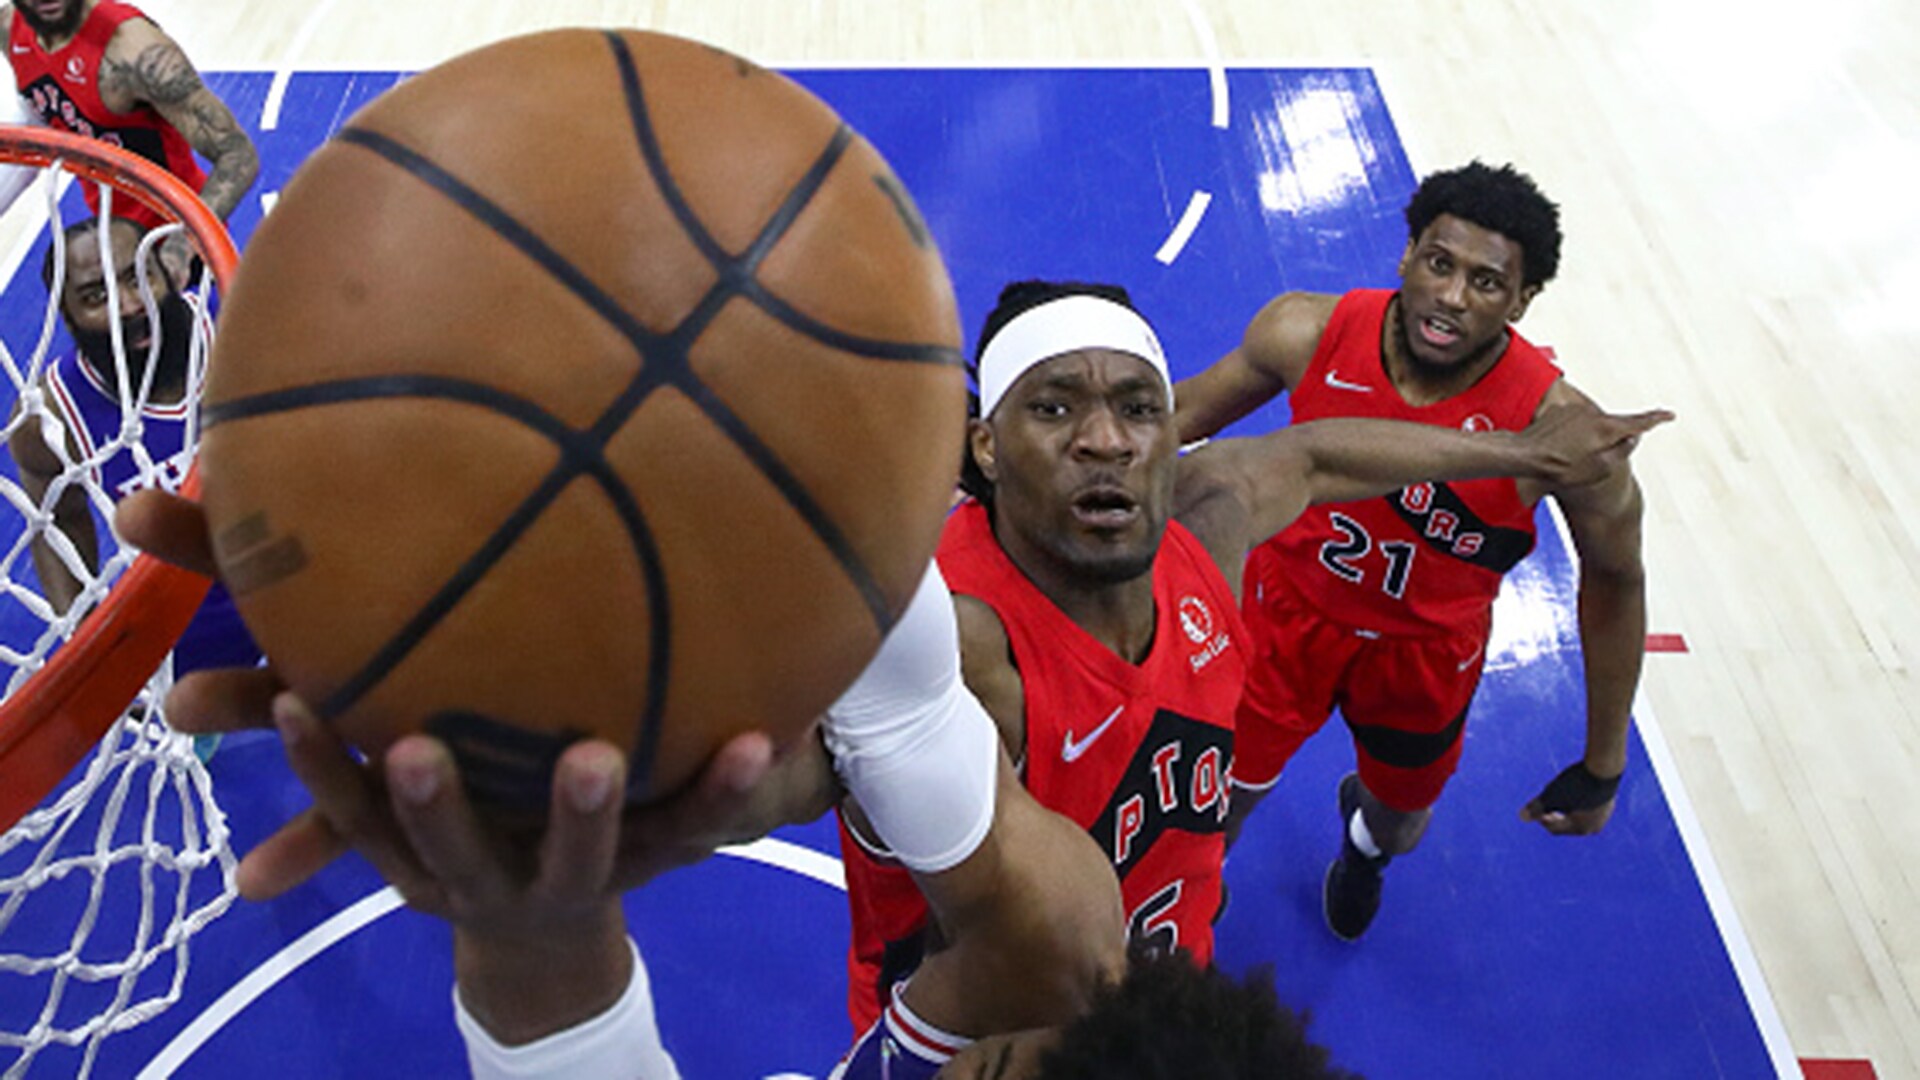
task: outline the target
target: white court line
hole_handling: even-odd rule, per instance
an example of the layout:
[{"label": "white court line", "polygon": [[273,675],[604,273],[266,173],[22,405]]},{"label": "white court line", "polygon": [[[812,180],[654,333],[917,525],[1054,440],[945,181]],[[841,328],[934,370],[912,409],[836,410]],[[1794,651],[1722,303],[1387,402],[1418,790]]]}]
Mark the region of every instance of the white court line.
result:
[{"label": "white court line", "polygon": [[[1721,874],[1663,732],[1643,691],[1637,688],[1632,713],[1657,780],[1667,802],[1750,1009],[1779,1077],[1802,1080],[1803,1072],[1762,971]],[[1549,501],[1549,512],[1572,564],[1578,570],[1580,560],[1557,502]]]},{"label": "white court line", "polygon": [[1171,265],[1177,258],[1196,230],[1210,205],[1212,198],[1211,193],[1197,189],[1191,196],[1185,211],[1173,230],[1156,253],[1155,258],[1164,265]]},{"label": "white court line", "polygon": [[839,858],[803,846],[772,838],[763,838],[747,844],[723,848],[717,853],[760,863],[791,872],[844,892],[847,888],[844,867]]},{"label": "white court line", "polygon": [[309,12],[292,41],[273,77],[264,105],[261,118],[261,131],[271,131],[277,128],[287,87],[294,72],[294,65],[310,39],[334,6],[335,0],[321,0]]},{"label": "white court line", "polygon": [[[397,891],[387,886],[340,911],[284,947],[236,983],[191,1021],[137,1075],[137,1080],[165,1080],[228,1023],[284,979],[340,941],[404,905]],[[839,859],[787,841],[765,838],[749,844],[720,849],[719,854],[775,867],[844,891],[846,875]]]},{"label": "white court line", "polygon": [[360,929],[404,905],[395,889],[387,886],[340,911],[287,945],[226,991],[169,1042],[137,1076],[137,1080],[159,1080],[169,1076],[234,1017],[301,966]]},{"label": "white court line", "polygon": [[1202,47],[1202,52],[1206,59],[1212,98],[1212,126],[1223,131],[1229,127],[1230,106],[1227,80],[1217,41],[1209,22],[1195,0],[1182,0],[1182,4]]},{"label": "white court line", "polygon": [[1680,777],[1679,771],[1653,711],[1643,695],[1635,694],[1634,717],[1651,764],[1672,811],[1677,826],[1755,1020],[1779,1077],[1801,1080],[1803,1073],[1763,974]]}]

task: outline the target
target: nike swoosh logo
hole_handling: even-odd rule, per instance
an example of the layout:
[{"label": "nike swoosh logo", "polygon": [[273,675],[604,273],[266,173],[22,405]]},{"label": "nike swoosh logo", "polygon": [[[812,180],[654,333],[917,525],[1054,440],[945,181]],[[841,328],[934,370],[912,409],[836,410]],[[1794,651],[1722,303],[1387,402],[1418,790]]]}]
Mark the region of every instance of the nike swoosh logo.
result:
[{"label": "nike swoosh logo", "polygon": [[1361,384],[1346,381],[1340,378],[1332,372],[1326,372],[1324,378],[1325,384],[1332,388],[1363,393],[1371,393],[1372,387]]},{"label": "nike swoosh logo", "polygon": [[1070,729],[1066,734],[1061,753],[1062,760],[1067,763],[1072,763],[1082,756],[1120,717],[1126,707],[1122,704],[1116,708],[1099,726],[1094,729],[1082,740],[1076,742]]},{"label": "nike swoosh logo", "polygon": [[1479,659],[1484,645],[1477,646],[1473,654],[1466,660],[1457,665],[1457,671],[1463,673]]}]

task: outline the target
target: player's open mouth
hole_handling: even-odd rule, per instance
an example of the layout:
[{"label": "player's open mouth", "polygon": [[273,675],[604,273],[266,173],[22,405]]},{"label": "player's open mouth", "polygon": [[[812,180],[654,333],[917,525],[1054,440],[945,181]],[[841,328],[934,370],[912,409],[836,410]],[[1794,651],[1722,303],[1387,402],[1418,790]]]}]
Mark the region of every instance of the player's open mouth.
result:
[{"label": "player's open mouth", "polygon": [[1139,502],[1124,490],[1117,487],[1101,485],[1083,490],[1075,495],[1071,504],[1075,520],[1087,527],[1098,529],[1116,529],[1130,524],[1139,514]]},{"label": "player's open mouth", "polygon": [[1437,348],[1449,348],[1460,340],[1463,334],[1460,328],[1449,320],[1436,316],[1429,316],[1417,322],[1417,329],[1423,341]]}]

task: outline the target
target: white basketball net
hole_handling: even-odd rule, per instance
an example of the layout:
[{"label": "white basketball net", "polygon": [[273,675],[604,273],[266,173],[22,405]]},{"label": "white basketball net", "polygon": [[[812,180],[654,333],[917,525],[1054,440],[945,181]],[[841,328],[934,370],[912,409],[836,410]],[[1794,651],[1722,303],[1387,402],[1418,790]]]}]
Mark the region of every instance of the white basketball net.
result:
[{"label": "white basketball net", "polygon": [[[0,839],[0,1064],[6,1075],[88,1076],[105,1037],[150,1019],[179,1000],[188,969],[188,939],[229,907],[237,891],[228,828],[192,739],[169,729],[161,710],[174,667],[170,655],[79,771]],[[143,485],[179,482],[145,449],[142,413],[158,363],[136,365],[147,377],[130,379],[123,340],[114,332],[121,420],[118,432],[94,432],[98,447],[89,455],[77,454],[44,382],[57,332],[65,262],[59,199],[67,177],[56,166],[39,179],[56,245],[55,279],[33,351],[22,364],[0,340],[1,391],[18,401],[4,428],[9,440],[22,428],[36,428],[62,468],[40,499],[33,499],[9,461],[0,481],[0,673],[10,697],[62,645],[131,563],[136,552],[116,542],[109,527],[114,499],[96,480],[98,466],[117,455],[131,455]],[[98,543],[100,566],[89,567],[76,540],[56,527],[54,509],[69,492],[82,492]],[[35,566],[35,547],[79,583],[79,595],[63,613],[48,599]],[[146,269],[150,247],[179,229],[173,225],[145,236],[138,259],[140,290],[158,347],[160,322]],[[204,320],[196,318],[188,385],[198,387],[208,343]],[[98,229],[102,265],[111,267],[112,229]],[[21,266],[19,288],[37,287],[37,266]],[[117,276],[108,272],[109,311],[119,310]],[[114,192],[102,185],[102,212],[110,214]],[[211,285],[203,273],[197,290],[209,296]],[[197,438],[188,419],[188,446]]]}]

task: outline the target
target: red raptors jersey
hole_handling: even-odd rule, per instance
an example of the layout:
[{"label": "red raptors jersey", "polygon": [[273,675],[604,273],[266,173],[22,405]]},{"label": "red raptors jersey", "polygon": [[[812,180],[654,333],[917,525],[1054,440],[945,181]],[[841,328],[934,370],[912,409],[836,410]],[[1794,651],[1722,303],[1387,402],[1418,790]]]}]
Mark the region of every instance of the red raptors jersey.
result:
[{"label": "red raptors jersey", "polygon": [[[951,590],[992,606],[1006,630],[1023,686],[1026,722],[1025,783],[1039,803],[1083,825],[1109,855],[1119,876],[1132,939],[1159,949],[1186,948],[1201,965],[1213,956],[1212,920],[1219,907],[1228,781],[1233,749],[1233,720],[1245,678],[1244,633],[1231,589],[1208,553],[1185,527],[1170,522],[1152,571],[1157,620],[1151,654],[1139,665],[1128,663],[1079,627],[1026,578],[999,547],[983,506],[969,501],[949,518],[937,558]],[[924,922],[924,908],[903,871],[879,867],[852,845],[844,848],[854,925],[851,1004],[856,1020],[878,1013],[878,967],[888,941]]]},{"label": "red raptors jersey", "polygon": [[[44,51],[28,22],[16,14],[12,20],[9,55],[20,92],[49,126],[119,146],[160,165],[199,193],[207,179],[184,136],[156,111],[144,105],[129,113],[110,112],[99,95],[98,78],[106,46],[120,25],[130,19],[147,17],[130,4],[101,0],[87,16],[73,40],[55,52]],[[115,194],[115,215],[151,228],[163,219],[127,195]],[[81,184],[89,207],[98,212],[98,191],[91,181]]]},{"label": "red raptors jersey", "polygon": [[[1485,625],[1502,576],[1530,551],[1535,541],[1534,516],[1511,478],[1421,484],[1382,498],[1309,508],[1293,525],[1254,551],[1244,583],[1249,594],[1290,581],[1326,616],[1369,631],[1408,635],[1480,631]],[[1511,331],[1506,352],[1471,389],[1427,407],[1407,404],[1387,377],[1382,350],[1384,320],[1394,292],[1358,289],[1340,299],[1300,384],[1289,391],[1295,422],[1335,417],[1380,418],[1480,431],[1525,429],[1560,372],[1540,351]]]}]

